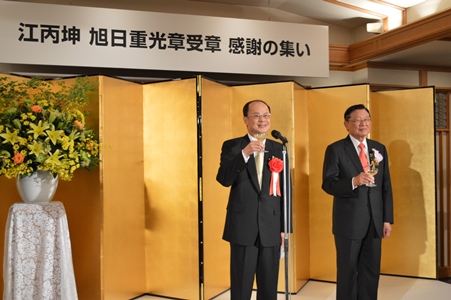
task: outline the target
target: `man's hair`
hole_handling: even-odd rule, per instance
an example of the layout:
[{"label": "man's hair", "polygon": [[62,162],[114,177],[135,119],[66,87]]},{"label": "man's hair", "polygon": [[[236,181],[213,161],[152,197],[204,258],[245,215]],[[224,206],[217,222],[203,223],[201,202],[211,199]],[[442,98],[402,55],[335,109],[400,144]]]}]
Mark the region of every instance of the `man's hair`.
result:
[{"label": "man's hair", "polygon": [[361,110],[363,109],[367,111],[370,116],[370,113],[368,109],[362,104],[357,104],[350,107],[345,111],[344,116],[344,120],[347,121],[348,121],[352,112],[356,110]]},{"label": "man's hair", "polygon": [[256,102],[260,102],[264,104],[268,107],[268,111],[271,112],[270,106],[265,102],[263,100],[255,99],[256,100],[252,100],[246,103],[243,108],[243,116],[246,117],[247,117],[249,109],[249,105],[252,103]]}]

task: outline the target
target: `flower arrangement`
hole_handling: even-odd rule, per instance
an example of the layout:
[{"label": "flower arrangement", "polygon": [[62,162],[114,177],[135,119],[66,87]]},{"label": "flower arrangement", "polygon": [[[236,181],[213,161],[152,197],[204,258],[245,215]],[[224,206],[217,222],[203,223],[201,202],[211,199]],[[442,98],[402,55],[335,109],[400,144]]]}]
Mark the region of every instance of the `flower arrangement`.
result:
[{"label": "flower arrangement", "polygon": [[85,117],[87,113],[80,110],[88,103],[88,92],[94,89],[94,84],[87,78],[76,78],[75,84],[68,86],[63,82],[58,83],[59,88],[52,83],[39,78],[33,78],[29,80],[16,81],[3,77],[0,80],[0,175],[4,175],[8,178],[14,178],[18,176],[28,176],[38,170],[50,171],[52,175],[66,181],[72,180],[75,170],[81,167],[88,169],[98,166],[99,158],[99,144],[93,131],[85,128]]},{"label": "flower arrangement", "polygon": [[383,156],[381,155],[379,151],[373,148],[372,150],[373,151],[369,153],[370,159],[370,169],[376,169],[379,165],[379,163],[383,160]]},{"label": "flower arrangement", "polygon": [[278,158],[273,156],[269,161],[268,163],[271,173],[270,191],[270,195],[277,196],[281,196],[280,190],[279,173],[283,170],[284,166],[284,165],[282,160]]}]

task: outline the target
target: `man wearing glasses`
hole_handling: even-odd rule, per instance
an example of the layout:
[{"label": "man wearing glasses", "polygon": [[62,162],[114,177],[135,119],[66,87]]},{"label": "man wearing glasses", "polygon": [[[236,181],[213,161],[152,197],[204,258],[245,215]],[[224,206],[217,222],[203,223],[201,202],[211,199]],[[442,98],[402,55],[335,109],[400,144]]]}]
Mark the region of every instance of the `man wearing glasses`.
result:
[{"label": "man wearing glasses", "polygon": [[348,108],[344,115],[344,125],[349,133],[347,137],[332,144],[327,147],[324,160],[322,189],[333,197],[333,231],[336,249],[337,267],[337,277],[336,300],[376,300],[380,273],[381,249],[382,238],[389,238],[392,229],[393,219],[393,203],[387,151],[383,144],[367,138],[371,128],[371,117],[368,109],[362,103]]},{"label": "man wearing glasses", "polygon": [[[271,121],[270,107],[263,100],[254,100],[245,104],[243,108],[243,119],[248,131],[245,136],[232,139],[224,142],[222,148],[219,171],[216,178],[219,183],[226,187],[231,187],[228,203],[223,239],[229,242],[231,247],[230,275],[231,279],[231,300],[242,300],[251,299],[253,284],[255,275],[257,285],[257,300],[276,300],[280,252],[283,244],[284,232],[283,194],[272,192],[270,188],[271,176],[269,161],[275,158],[282,160],[283,145],[270,139],[258,140],[255,136],[269,132]],[[280,185],[282,188],[283,170],[278,176]]]}]

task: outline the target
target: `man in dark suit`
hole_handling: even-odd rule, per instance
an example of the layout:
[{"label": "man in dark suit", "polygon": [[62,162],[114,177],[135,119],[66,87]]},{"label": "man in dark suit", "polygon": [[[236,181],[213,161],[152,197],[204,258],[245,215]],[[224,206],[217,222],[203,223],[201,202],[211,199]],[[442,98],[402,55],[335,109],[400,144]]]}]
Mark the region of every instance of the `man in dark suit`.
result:
[{"label": "man in dark suit", "polygon": [[[371,118],[369,110],[361,103],[348,108],[344,115],[344,125],[349,133],[347,137],[328,146],[326,150],[323,171],[323,190],[333,196],[333,232],[335,240],[337,259],[337,286],[336,290],[337,300],[376,300],[380,273],[381,247],[381,239],[390,237],[393,221],[393,203],[387,151],[383,144],[367,138],[371,128]],[[371,165],[378,167],[378,173],[373,177],[363,171]],[[376,187],[368,187],[369,183],[375,183]],[[362,161],[358,158],[362,155]]]},{"label": "man in dark suit", "polygon": [[[261,100],[254,100],[245,104],[243,108],[243,119],[248,131],[245,136],[225,141],[222,148],[220,165],[216,179],[222,186],[231,187],[227,210],[223,239],[230,242],[231,248],[230,274],[231,278],[231,300],[250,300],[255,274],[257,285],[257,300],[276,300],[280,252],[284,237],[283,198],[281,192],[278,196],[275,190],[270,194],[271,170],[271,162],[282,163],[282,154],[283,148],[280,143],[267,139],[262,142],[257,140],[254,135],[269,132],[271,122],[270,107]],[[256,158],[260,151],[264,156],[261,162],[262,172],[261,187],[258,179]],[[283,191],[283,171],[279,173],[277,183]]]}]

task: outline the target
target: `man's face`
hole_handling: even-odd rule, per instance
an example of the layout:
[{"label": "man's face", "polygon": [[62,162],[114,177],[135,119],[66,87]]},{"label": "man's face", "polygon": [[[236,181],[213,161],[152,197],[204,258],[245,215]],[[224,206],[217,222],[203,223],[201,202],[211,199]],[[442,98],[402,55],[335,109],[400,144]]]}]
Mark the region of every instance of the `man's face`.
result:
[{"label": "man's face", "polygon": [[249,105],[248,117],[246,115],[243,119],[248,129],[248,132],[253,136],[258,133],[265,133],[269,130],[271,121],[270,117],[270,113],[268,107],[264,103],[260,102],[254,102]]},{"label": "man's face", "polygon": [[369,134],[371,127],[371,119],[369,113],[364,109],[359,109],[361,110],[356,110],[352,112],[348,120],[344,122],[345,127],[351,136],[361,141]]}]

